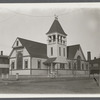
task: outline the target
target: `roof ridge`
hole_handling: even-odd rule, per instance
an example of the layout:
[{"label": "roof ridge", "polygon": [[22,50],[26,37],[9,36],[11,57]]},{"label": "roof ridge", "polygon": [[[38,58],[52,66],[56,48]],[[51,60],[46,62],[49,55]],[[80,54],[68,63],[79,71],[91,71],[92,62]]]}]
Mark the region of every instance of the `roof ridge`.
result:
[{"label": "roof ridge", "polygon": [[80,44],[77,44],[73,45],[69,45],[66,47],[75,46],[80,46]]},{"label": "roof ridge", "polygon": [[35,41],[22,38],[18,37],[16,38],[20,39],[24,39],[22,40],[33,42],[46,45],[47,44]]}]

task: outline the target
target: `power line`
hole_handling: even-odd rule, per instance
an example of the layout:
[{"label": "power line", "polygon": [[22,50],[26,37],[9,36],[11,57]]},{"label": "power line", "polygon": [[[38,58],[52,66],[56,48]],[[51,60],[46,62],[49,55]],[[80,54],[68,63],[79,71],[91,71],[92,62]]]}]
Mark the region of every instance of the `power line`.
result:
[{"label": "power line", "polygon": [[18,12],[7,8],[4,8],[7,10],[12,12],[16,14],[28,16],[33,17],[55,17],[53,16],[36,16],[28,14]]},{"label": "power line", "polygon": [[[70,14],[70,13],[75,12],[75,10],[69,11],[71,12],[67,12],[60,14],[54,14],[53,16],[35,16],[28,14],[17,12],[13,10],[7,8],[3,8],[5,9],[19,15],[23,15],[31,17],[35,17],[39,18],[40,17],[44,18],[49,17],[55,17],[55,15],[58,17],[59,17]],[[15,16],[14,14],[13,16],[11,16],[7,18],[4,20],[0,21],[0,23],[1,23],[8,20],[9,19]],[[0,9],[2,9],[1,7]]]}]

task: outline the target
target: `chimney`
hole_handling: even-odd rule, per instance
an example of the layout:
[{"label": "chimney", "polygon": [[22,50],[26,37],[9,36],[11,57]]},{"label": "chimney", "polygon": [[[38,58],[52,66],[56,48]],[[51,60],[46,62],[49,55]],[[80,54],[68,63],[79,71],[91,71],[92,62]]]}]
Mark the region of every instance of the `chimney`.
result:
[{"label": "chimney", "polygon": [[1,55],[3,55],[3,51],[1,51]]},{"label": "chimney", "polygon": [[89,52],[91,51],[87,52],[87,60],[90,61],[91,59],[91,52]]}]

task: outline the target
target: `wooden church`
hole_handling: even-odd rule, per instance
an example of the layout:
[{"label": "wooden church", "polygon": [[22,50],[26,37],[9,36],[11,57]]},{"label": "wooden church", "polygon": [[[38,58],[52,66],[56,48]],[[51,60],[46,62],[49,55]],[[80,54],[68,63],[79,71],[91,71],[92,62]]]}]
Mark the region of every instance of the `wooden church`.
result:
[{"label": "wooden church", "polygon": [[67,35],[64,31],[57,18],[55,18],[55,19],[49,30],[46,34],[48,39],[47,44],[45,44],[29,40],[21,38],[18,37],[15,41],[12,47],[13,48],[10,54],[10,67],[9,71],[10,75],[16,75],[17,73],[20,75],[27,75],[42,76],[46,76],[48,77],[52,75],[59,76],[76,76],[89,75],[89,64],[86,60],[81,47],[78,43],[78,45],[67,46]]}]

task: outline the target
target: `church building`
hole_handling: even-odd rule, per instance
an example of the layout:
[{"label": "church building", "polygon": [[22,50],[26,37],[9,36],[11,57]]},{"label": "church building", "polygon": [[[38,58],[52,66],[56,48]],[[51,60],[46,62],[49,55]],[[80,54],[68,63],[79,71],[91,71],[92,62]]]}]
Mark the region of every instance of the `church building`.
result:
[{"label": "church building", "polygon": [[15,41],[12,47],[13,48],[10,54],[10,67],[9,71],[10,75],[16,75],[17,73],[20,75],[28,75],[41,76],[45,76],[50,77],[51,75],[60,76],[76,76],[89,75],[89,63],[87,62],[82,50],[81,46],[79,44],[75,45],[67,46],[67,35],[64,31],[57,18],[55,18],[55,19],[49,30],[46,34],[48,39],[47,42],[47,44],[45,44],[33,41],[21,38],[18,37]]}]

